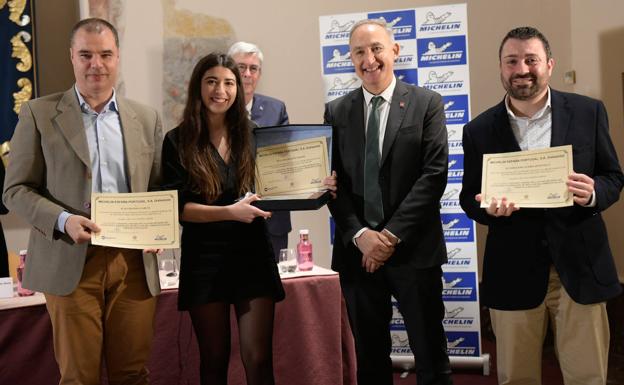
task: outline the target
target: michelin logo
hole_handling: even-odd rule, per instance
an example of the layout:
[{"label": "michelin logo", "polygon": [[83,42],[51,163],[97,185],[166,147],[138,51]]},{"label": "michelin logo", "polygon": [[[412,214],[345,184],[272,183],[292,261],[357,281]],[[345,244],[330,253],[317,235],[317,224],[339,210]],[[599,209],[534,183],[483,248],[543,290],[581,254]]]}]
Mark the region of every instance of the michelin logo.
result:
[{"label": "michelin logo", "polygon": [[459,247],[455,247],[447,250],[447,261],[446,266],[455,267],[466,267],[470,266],[471,262],[470,258],[464,257],[461,252],[463,250]]},{"label": "michelin logo", "polygon": [[447,125],[462,125],[468,123],[468,95],[454,95],[452,96],[443,96],[444,109],[446,120]]},{"label": "michelin logo", "polygon": [[423,87],[431,90],[438,91],[448,91],[459,90],[464,87],[464,80],[453,80],[454,71],[448,71],[439,73],[435,70],[430,70],[427,76],[427,80],[424,82]]},{"label": "michelin logo", "polygon": [[458,140],[449,140],[448,143],[449,152],[457,154],[458,153],[463,153],[463,146],[462,141]]},{"label": "michelin logo", "polygon": [[390,322],[390,329],[393,330],[405,330],[404,321],[401,315],[398,317],[393,317]]},{"label": "michelin logo", "polygon": [[460,209],[459,196],[460,189],[458,188],[450,188],[441,196],[441,209]]},{"label": "michelin logo", "polygon": [[327,98],[334,98],[342,96],[358,88],[359,86],[358,77],[353,76],[347,79],[339,77],[335,77],[333,81],[332,86],[328,89],[327,94]]},{"label": "michelin logo", "polygon": [[444,301],[476,301],[475,280],[475,273],[456,273],[444,272],[442,279],[442,285],[443,283],[442,293]]},{"label": "michelin logo", "polygon": [[345,40],[349,39],[350,31],[352,27],[355,23],[355,20],[349,20],[341,24],[338,20],[334,19],[330,22],[330,27],[325,34],[324,37],[327,40],[336,40],[345,39]]},{"label": "michelin logo", "polygon": [[442,214],[442,226],[446,242],[471,242],[474,240],[473,227],[473,222],[464,214],[456,213],[458,214]]},{"label": "michelin logo", "polygon": [[368,14],[368,19],[377,19],[386,23],[388,27],[392,28],[395,40],[415,39],[415,14],[414,10],[406,10],[404,11],[373,13]]},{"label": "michelin logo", "polygon": [[464,36],[452,36],[452,37],[421,39],[417,40],[417,47],[419,55],[418,64],[419,67],[426,67],[452,65],[466,64],[466,45]]},{"label": "michelin logo", "polygon": [[354,72],[354,68],[350,58],[349,45],[341,45],[339,46],[325,46],[322,51],[323,53],[324,70],[325,74],[344,73],[349,73]]},{"label": "michelin logo", "polygon": [[455,32],[461,30],[461,22],[457,21],[452,21],[452,12],[446,12],[438,14],[431,11],[426,13],[425,20],[419,29],[419,33],[432,32]]},{"label": "michelin logo", "polygon": [[448,355],[457,356],[480,356],[478,338],[478,332],[467,332],[446,332],[447,340],[447,349]]},{"label": "michelin logo", "polygon": [[390,329],[393,330],[405,330],[403,317],[402,316],[398,308],[398,302],[392,298],[392,311],[393,311],[391,320],[390,321]]},{"label": "michelin logo", "polygon": [[404,337],[397,334],[392,334],[392,344],[393,348],[396,347],[403,348],[408,347],[409,349],[409,340],[406,334]]},{"label": "michelin logo", "polygon": [[395,347],[393,346],[391,350],[391,354],[412,354],[412,352],[409,346],[405,347]]},{"label": "michelin logo", "polygon": [[463,154],[450,154],[448,164],[448,183],[461,183],[463,178],[464,169],[463,168]]},{"label": "michelin logo", "polygon": [[407,55],[400,55],[396,58],[395,63],[398,65],[409,65],[413,63],[414,59],[413,55],[409,54],[405,54]]},{"label": "michelin logo", "polygon": [[395,73],[396,78],[406,83],[413,85],[417,85],[418,83],[418,71],[415,69],[395,69],[394,73]]},{"label": "michelin logo", "polygon": [[474,322],[474,317],[468,317],[463,315],[465,308],[461,306],[449,309],[445,307],[445,317],[443,320],[443,325],[446,327],[467,328],[473,326]]},{"label": "michelin logo", "polygon": [[462,130],[457,128],[451,128],[447,127],[448,146],[450,154],[463,154],[463,146],[461,138]]}]

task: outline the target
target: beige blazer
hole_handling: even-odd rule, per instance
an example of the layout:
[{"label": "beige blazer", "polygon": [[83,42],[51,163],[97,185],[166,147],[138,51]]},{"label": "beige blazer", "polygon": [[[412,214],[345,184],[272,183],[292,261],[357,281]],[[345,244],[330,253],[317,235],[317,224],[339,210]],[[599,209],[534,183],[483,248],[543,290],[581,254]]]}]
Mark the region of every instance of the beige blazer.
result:
[{"label": "beige blazer", "polygon": [[[23,104],[12,140],[10,158],[5,180],[3,198],[5,205],[32,225],[28,248],[28,258],[22,284],[29,289],[56,295],[67,295],[75,289],[81,277],[85,261],[87,244],[76,245],[67,235],[55,230],[55,223],[63,210],[90,218],[91,184],[91,170],[88,146],[80,108],[73,86],[70,90],[36,99]],[[117,101],[126,152],[126,170],[131,192],[143,192],[157,188],[159,182],[161,149],[163,137],[161,122],[157,111],[117,95]],[[153,254],[143,256],[148,287],[153,296],[160,292],[157,261]]]}]

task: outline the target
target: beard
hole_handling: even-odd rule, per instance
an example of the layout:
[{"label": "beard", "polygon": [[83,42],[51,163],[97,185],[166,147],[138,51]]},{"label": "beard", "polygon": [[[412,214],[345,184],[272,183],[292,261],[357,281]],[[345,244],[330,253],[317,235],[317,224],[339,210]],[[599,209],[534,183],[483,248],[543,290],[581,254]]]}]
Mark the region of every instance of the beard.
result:
[{"label": "beard", "polygon": [[[538,80],[537,76],[531,73],[520,75],[515,75],[511,76],[508,80],[503,78],[501,74],[501,79],[504,87],[508,94],[513,98],[517,100],[528,100],[532,98],[536,95],[540,93],[544,88],[542,84]],[[530,79],[531,83],[528,85],[513,85],[513,81],[516,79]]]}]

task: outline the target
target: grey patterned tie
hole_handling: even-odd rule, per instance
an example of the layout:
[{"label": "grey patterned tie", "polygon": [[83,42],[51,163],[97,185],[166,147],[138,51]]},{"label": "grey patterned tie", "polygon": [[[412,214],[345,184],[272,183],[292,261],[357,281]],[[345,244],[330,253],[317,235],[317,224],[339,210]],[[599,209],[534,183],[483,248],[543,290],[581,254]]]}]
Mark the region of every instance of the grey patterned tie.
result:
[{"label": "grey patterned tie", "polygon": [[381,96],[374,96],[371,101],[370,112],[368,119],[366,138],[366,147],[364,173],[364,217],[368,224],[373,228],[380,224],[383,219],[383,210],[381,190],[379,184],[379,123],[379,111],[378,107],[385,101]]}]

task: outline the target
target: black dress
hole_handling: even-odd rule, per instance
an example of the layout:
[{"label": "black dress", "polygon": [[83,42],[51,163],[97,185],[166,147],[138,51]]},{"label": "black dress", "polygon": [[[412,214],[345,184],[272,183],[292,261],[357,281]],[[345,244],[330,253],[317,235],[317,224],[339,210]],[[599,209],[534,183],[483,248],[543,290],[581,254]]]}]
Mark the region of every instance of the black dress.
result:
[{"label": "black dress", "polygon": [[[236,221],[225,221],[202,223],[181,222],[183,227],[181,239],[181,258],[178,306],[179,310],[187,310],[193,306],[213,302],[235,303],[241,300],[266,296],[274,298],[276,302],[284,299],[284,292],[275,261],[264,218],[258,217],[250,224]],[[200,195],[190,191],[187,172],[181,164],[178,155],[178,127],[167,133],[163,145],[162,156],[164,189],[174,189],[178,191],[180,213],[187,202],[207,204],[206,200]],[[235,187],[237,182],[234,162],[227,164],[218,156],[219,162],[219,170],[222,183],[222,194],[209,205],[224,206],[232,204],[238,197]],[[211,145],[211,151],[217,151]]]}]

